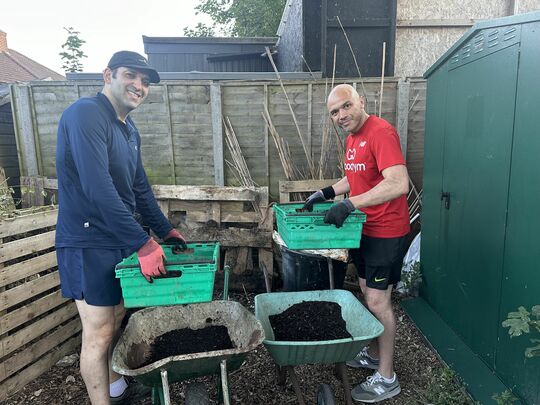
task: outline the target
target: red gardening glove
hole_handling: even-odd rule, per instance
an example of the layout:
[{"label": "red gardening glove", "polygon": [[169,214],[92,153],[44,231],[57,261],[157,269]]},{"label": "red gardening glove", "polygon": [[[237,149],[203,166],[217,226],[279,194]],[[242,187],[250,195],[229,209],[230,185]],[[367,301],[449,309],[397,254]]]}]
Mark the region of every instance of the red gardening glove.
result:
[{"label": "red gardening glove", "polygon": [[181,249],[186,249],[187,247],[186,241],[183,235],[174,228],[172,228],[169,232],[163,239],[166,244],[180,245]]},{"label": "red gardening glove", "polygon": [[152,277],[157,277],[162,274],[166,274],[166,270],[163,261],[165,256],[161,247],[154,239],[150,238],[137,252],[140,266],[141,272],[148,282],[152,284]]}]

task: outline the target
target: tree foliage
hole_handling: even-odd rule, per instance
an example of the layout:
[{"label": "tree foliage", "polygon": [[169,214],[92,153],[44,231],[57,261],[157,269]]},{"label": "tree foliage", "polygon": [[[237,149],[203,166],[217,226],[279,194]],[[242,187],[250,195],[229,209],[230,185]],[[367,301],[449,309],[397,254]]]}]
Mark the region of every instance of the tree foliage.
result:
[{"label": "tree foliage", "polygon": [[216,35],[215,30],[213,26],[209,26],[205,24],[199,22],[195,27],[195,28],[184,27],[183,32],[184,30],[184,35],[188,37],[212,37]]},{"label": "tree foliage", "polygon": [[80,59],[87,57],[87,56],[82,50],[82,45],[87,42],[79,37],[80,31],[75,31],[73,27],[62,27],[67,31],[68,35],[65,43],[61,46],[63,51],[59,53],[62,59],[63,63],[62,68],[67,72],[80,72],[84,69]]},{"label": "tree foliage", "polygon": [[197,14],[201,13],[209,15],[214,22],[211,26],[200,23],[194,29],[184,28],[184,33],[189,36],[205,36],[209,32],[214,32],[218,30],[226,36],[241,37],[256,37],[275,36],[281,19],[286,0],[200,0],[200,2],[195,8]]}]

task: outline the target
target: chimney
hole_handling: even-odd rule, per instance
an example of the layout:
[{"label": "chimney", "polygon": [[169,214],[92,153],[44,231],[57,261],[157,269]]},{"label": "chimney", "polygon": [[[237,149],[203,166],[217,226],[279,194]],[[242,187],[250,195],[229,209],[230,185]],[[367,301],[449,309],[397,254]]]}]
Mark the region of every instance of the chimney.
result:
[{"label": "chimney", "polygon": [[7,34],[1,30],[0,31],[0,52],[5,52],[8,50],[7,43]]}]

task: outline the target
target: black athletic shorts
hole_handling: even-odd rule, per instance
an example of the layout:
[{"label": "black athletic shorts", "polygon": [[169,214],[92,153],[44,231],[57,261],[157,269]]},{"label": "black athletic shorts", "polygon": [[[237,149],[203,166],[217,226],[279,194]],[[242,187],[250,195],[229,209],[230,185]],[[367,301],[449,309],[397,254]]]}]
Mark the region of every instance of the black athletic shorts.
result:
[{"label": "black athletic shorts", "polygon": [[349,255],[357,270],[359,278],[365,278],[367,287],[382,290],[386,290],[390,284],[395,285],[400,281],[401,277],[402,262],[406,251],[406,245],[407,235],[401,237],[391,238],[379,238],[362,235],[360,249],[349,249]]}]

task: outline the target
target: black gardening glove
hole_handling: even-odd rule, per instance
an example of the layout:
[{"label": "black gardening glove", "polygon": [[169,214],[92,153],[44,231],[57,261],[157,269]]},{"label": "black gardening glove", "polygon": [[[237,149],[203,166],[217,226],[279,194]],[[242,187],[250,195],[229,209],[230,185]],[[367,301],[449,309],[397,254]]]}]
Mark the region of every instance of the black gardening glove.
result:
[{"label": "black gardening glove", "polygon": [[334,224],[337,228],[341,227],[346,219],[355,209],[354,205],[352,203],[349,199],[345,199],[334,205],[327,211],[325,215],[324,222],[328,224]]},{"label": "black gardening glove", "polygon": [[328,186],[314,193],[308,197],[304,203],[303,210],[311,212],[315,203],[319,203],[335,197],[335,192],[332,186]]},{"label": "black gardening glove", "polygon": [[304,203],[304,205],[302,208],[303,210],[311,212],[313,209],[313,205],[316,203],[327,201],[323,194],[321,190],[319,190],[308,197]]}]

